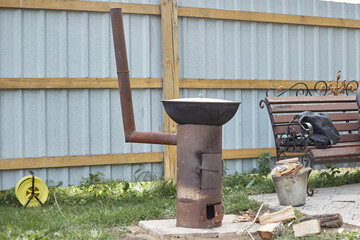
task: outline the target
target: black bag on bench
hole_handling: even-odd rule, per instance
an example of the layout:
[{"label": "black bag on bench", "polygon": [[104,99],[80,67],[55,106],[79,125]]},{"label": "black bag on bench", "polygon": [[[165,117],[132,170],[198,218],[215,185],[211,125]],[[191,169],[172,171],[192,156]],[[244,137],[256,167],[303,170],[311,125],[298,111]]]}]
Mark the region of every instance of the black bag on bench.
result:
[{"label": "black bag on bench", "polygon": [[[338,142],[340,138],[339,132],[338,132],[328,115],[321,113],[316,113],[309,111],[305,111],[298,115],[295,115],[289,123],[287,133],[284,134],[285,136],[280,143],[280,146],[285,147],[299,147],[314,146],[321,149],[330,147]],[[294,132],[294,129],[290,127],[293,123],[295,119],[298,119],[298,122],[301,128],[301,133]]]},{"label": "black bag on bench", "polygon": [[313,135],[309,136],[310,142],[309,140],[308,145],[317,147],[318,148],[326,148],[330,147],[338,142],[340,138],[340,135],[336,128],[332,122],[328,115],[321,113],[316,113],[309,111],[304,111],[299,116],[299,121],[300,127],[302,123],[307,122],[311,124],[313,129]]}]

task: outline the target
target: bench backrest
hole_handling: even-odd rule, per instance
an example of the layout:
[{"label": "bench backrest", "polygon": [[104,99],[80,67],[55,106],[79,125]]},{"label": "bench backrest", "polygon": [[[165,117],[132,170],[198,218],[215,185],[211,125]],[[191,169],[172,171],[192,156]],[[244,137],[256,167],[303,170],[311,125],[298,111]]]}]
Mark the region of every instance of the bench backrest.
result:
[{"label": "bench backrest", "polygon": [[[265,97],[265,103],[269,112],[271,122],[275,135],[275,139],[279,138],[281,134],[287,131],[287,125],[293,116],[305,111],[320,112],[325,113],[330,117],[340,134],[340,142],[347,142],[360,141],[357,131],[358,108],[355,96],[293,96],[289,97]],[[294,128],[299,131],[297,127]]]}]

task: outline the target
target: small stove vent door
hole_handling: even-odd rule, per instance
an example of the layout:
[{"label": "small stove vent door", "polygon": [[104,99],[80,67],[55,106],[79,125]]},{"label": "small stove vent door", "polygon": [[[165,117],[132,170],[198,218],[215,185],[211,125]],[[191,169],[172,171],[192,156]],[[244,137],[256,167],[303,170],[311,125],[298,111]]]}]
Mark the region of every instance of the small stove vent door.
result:
[{"label": "small stove vent door", "polygon": [[223,171],[222,156],[222,154],[202,154],[202,165],[197,168],[199,168],[201,172],[200,187],[202,190],[211,189],[216,189],[221,188]]}]

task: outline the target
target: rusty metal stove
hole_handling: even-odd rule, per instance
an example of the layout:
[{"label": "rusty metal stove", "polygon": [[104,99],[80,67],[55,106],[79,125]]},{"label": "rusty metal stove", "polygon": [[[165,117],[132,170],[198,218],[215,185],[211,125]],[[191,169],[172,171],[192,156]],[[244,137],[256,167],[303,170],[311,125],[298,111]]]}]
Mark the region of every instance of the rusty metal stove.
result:
[{"label": "rusty metal stove", "polygon": [[180,227],[197,228],[211,228],[221,226],[224,213],[222,201],[222,178],[223,172],[222,149],[222,125],[229,121],[235,114],[239,106],[240,102],[203,98],[191,98],[167,100],[162,101],[167,114],[178,124],[177,134],[165,133],[141,132],[136,131],[133,110],[126,50],[124,30],[121,9],[110,9],[113,32],[115,52],[124,129],[126,142],[135,142],[173,145],[177,145],[177,193],[176,216],[176,225]]},{"label": "rusty metal stove", "polygon": [[223,100],[204,98],[184,98],[186,99],[163,100],[162,102],[167,113],[175,122],[179,124],[177,127],[177,202],[176,207],[177,211],[176,218],[177,226],[181,227],[202,228],[209,228],[221,226],[224,213],[222,201],[222,180],[223,172],[222,149],[222,125],[229,121],[233,117],[241,103]]},{"label": "rusty metal stove", "polygon": [[176,215],[176,224],[180,227],[203,228],[209,228],[221,226],[223,217],[222,190],[222,175],[223,171],[222,156],[222,144],[221,140],[222,130],[221,126],[190,125],[178,125],[177,164],[177,192]]}]

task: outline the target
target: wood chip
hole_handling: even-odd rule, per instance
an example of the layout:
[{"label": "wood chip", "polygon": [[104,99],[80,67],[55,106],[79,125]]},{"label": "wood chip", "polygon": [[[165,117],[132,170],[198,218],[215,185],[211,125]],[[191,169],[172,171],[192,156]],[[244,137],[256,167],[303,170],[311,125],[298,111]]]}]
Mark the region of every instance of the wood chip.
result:
[{"label": "wood chip", "polygon": [[295,158],[293,158],[281,160],[277,161],[276,164],[280,164],[291,163],[298,162],[299,160],[297,157]]},{"label": "wood chip", "polygon": [[236,216],[234,220],[233,221],[234,223],[239,222],[247,222],[251,221],[247,218],[243,216]]},{"label": "wood chip", "polygon": [[279,170],[277,169],[279,168],[275,168],[275,176],[279,176],[277,177],[281,176],[281,174]]},{"label": "wood chip", "polygon": [[279,211],[268,214],[263,214],[263,215],[259,217],[259,220],[261,225],[265,225],[269,223],[276,223],[295,219],[295,212],[293,207],[291,206],[289,206]]},{"label": "wood chip", "polygon": [[296,165],[293,163],[292,163],[288,165],[287,169],[286,169],[283,171],[281,173],[282,176],[287,175],[288,175],[295,169]]}]

